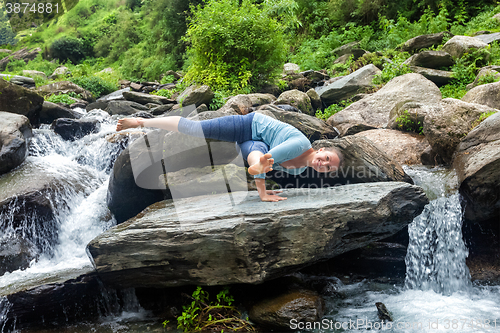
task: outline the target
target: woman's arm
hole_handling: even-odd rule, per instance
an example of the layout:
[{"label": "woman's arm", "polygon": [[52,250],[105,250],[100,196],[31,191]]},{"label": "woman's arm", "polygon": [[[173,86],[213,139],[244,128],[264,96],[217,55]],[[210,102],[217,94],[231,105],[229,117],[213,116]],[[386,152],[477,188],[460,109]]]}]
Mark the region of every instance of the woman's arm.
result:
[{"label": "woman's arm", "polygon": [[281,193],[283,191],[278,191],[266,190],[265,183],[265,179],[257,178],[255,178],[256,186],[260,197],[262,201],[273,202],[282,201],[288,199],[285,197],[281,197],[276,195],[277,193]]}]

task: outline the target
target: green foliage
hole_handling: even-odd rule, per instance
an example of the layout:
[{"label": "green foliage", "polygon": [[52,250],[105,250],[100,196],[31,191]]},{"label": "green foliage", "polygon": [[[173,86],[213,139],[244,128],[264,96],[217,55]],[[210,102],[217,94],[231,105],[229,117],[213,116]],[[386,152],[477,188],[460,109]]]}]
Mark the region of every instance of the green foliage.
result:
[{"label": "green foliage", "polygon": [[77,102],[75,100],[71,99],[69,94],[62,94],[56,95],[54,94],[49,97],[45,98],[46,101],[54,103],[62,103],[70,105]]},{"label": "green foliage", "polygon": [[230,93],[223,91],[216,90],[214,93],[214,97],[211,102],[209,106],[209,109],[212,110],[217,110],[219,109],[225,104]]},{"label": "green foliage", "polygon": [[373,80],[373,84],[384,84],[396,77],[402,75],[412,72],[407,64],[403,64],[409,55],[405,52],[399,53],[393,58],[391,62],[387,62],[383,65],[383,69],[381,73],[377,74]]},{"label": "green foliage", "polygon": [[408,132],[412,132],[423,135],[423,124],[422,122],[417,120],[417,115],[415,115],[415,119],[411,119],[414,118],[409,114],[408,110],[405,110],[400,116],[396,117],[396,123],[398,124],[398,128],[401,130]]},{"label": "green foliage", "polygon": [[492,83],[500,81],[500,76],[497,74],[490,72],[489,72],[484,75],[481,75],[478,79],[477,85],[480,85]]},{"label": "green foliage", "polygon": [[190,305],[183,307],[183,312],[177,319],[178,324],[177,328],[181,329],[185,332],[198,331],[202,331],[223,332],[224,328],[230,331],[253,331],[254,329],[248,321],[240,319],[240,314],[233,305],[234,300],[233,296],[229,293],[229,288],[226,287],[216,295],[216,301],[210,302],[208,293],[198,286],[191,296],[192,301]]},{"label": "green foliage", "polygon": [[486,112],[482,113],[478,119],[471,124],[471,130],[477,126],[484,120],[490,116],[498,112],[494,111],[489,111],[491,112]]},{"label": "green foliage", "polygon": [[175,81],[175,77],[172,75],[166,75],[165,77],[164,75],[160,82],[161,84],[165,84],[172,83]]},{"label": "green foliage", "polygon": [[282,92],[288,89],[289,85],[287,81],[282,79],[278,79],[280,80],[277,80],[277,85]]},{"label": "green foliage", "polygon": [[465,85],[460,83],[456,83],[452,84],[449,84],[442,86],[439,88],[441,92],[442,96],[442,98],[451,98],[460,99],[466,94],[468,90],[467,90]]},{"label": "green foliage", "polygon": [[164,89],[159,89],[161,90],[151,92],[150,94],[155,95],[161,96],[169,98],[171,98],[174,93],[172,90]]},{"label": "green foliage", "polygon": [[233,91],[257,84],[273,77],[280,70],[285,58],[286,53],[282,26],[274,19],[268,15],[266,8],[257,6],[249,0],[243,0],[240,6],[239,0],[226,0],[216,1],[212,0],[206,3],[204,7],[199,6],[193,9],[193,15],[187,33],[187,40],[191,46],[188,54],[190,58],[191,64],[186,75],[185,80],[206,84],[215,90],[229,90]]},{"label": "green foliage", "polygon": [[102,96],[110,93],[114,91],[119,87],[114,83],[109,80],[107,80],[95,75],[85,76],[75,77],[71,79],[71,81],[83,88],[91,92],[94,97],[98,98]]},{"label": "green foliage", "polygon": [[51,46],[50,51],[51,56],[58,59],[62,62],[70,61],[74,63],[78,63],[82,60],[88,55],[89,55],[89,51],[86,47],[83,40],[79,38],[67,37],[62,37],[54,42]]},{"label": "green foliage", "polygon": [[338,112],[341,111],[350,105],[353,102],[350,100],[345,100],[341,101],[337,104],[332,104],[327,107],[324,111],[318,110],[316,112],[315,116],[320,119],[326,120]]},{"label": "green foliage", "polygon": [[20,59],[15,59],[12,57],[9,58],[11,59],[10,61],[6,66],[6,71],[9,72],[17,72],[22,70],[26,65],[25,61]]}]

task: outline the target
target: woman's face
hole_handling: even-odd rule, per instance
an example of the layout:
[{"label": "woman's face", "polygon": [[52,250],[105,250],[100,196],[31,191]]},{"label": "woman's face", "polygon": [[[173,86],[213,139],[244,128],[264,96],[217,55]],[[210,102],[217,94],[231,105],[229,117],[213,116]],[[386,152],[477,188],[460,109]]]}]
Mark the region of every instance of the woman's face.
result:
[{"label": "woman's face", "polygon": [[314,157],[311,165],[316,171],[321,172],[333,172],[337,170],[339,166],[340,160],[336,153],[333,151],[328,151],[321,147],[316,153]]}]

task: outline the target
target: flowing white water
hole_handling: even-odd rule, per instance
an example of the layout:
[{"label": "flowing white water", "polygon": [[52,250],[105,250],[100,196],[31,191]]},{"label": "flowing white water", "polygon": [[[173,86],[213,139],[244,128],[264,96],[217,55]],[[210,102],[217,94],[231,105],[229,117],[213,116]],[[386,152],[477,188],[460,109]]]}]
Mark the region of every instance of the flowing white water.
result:
[{"label": "flowing white water", "polygon": [[[407,272],[405,286],[394,286],[367,281],[349,285],[338,282],[331,289],[331,296],[326,296],[328,312],[314,331],[319,332],[360,332],[373,329],[391,332],[419,333],[424,332],[500,332],[500,286],[473,286],[465,260],[468,253],[462,239],[462,216],[459,195],[456,190],[457,182],[455,173],[439,168],[429,169],[422,167],[413,167],[404,169],[419,186],[423,187],[431,201],[424,210],[409,226],[410,242],[406,256]],[[392,314],[394,322],[382,322],[377,315],[376,302],[383,302]]]}]

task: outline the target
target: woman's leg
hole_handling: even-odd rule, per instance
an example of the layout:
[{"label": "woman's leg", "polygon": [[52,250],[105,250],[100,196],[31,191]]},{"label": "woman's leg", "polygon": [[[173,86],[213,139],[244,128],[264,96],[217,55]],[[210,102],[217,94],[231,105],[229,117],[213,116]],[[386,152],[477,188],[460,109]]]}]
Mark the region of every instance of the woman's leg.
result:
[{"label": "woman's leg", "polygon": [[149,119],[137,118],[129,118],[119,119],[116,130],[119,131],[124,130],[130,128],[136,128],[141,126],[148,127],[152,127],[178,132],[178,124],[181,118],[180,116],[169,116],[171,117],[153,118]]},{"label": "woman's leg", "polygon": [[247,161],[250,166],[248,170],[251,175],[264,174],[272,170],[272,166],[274,162],[274,160],[268,152],[270,147],[262,141],[256,141],[250,140],[239,144],[243,158]]}]

